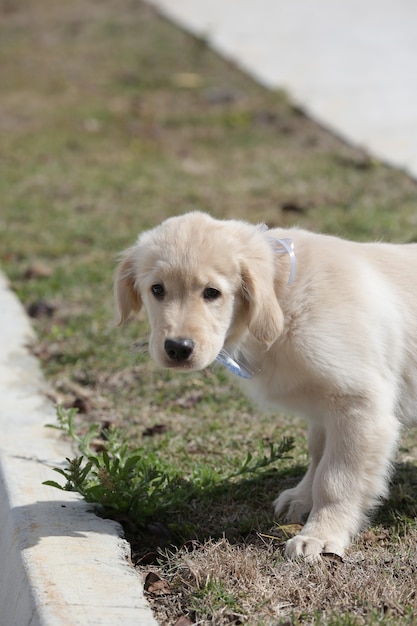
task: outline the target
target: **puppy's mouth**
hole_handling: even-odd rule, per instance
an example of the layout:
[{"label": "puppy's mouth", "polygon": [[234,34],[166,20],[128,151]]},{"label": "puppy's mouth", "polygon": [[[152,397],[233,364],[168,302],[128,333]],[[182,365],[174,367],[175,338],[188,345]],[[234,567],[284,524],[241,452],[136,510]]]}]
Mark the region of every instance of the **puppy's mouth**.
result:
[{"label": "puppy's mouth", "polygon": [[168,369],[172,369],[176,370],[180,372],[185,371],[185,372],[189,371],[198,370],[199,368],[194,366],[192,362],[191,361],[184,363],[177,363],[172,361],[166,360],[164,364],[164,367]]}]

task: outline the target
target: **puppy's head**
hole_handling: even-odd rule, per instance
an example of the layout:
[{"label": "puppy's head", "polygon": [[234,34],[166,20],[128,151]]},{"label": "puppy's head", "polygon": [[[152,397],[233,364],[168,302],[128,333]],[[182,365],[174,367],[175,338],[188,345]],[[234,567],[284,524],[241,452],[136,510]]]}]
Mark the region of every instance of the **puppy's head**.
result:
[{"label": "puppy's head", "polygon": [[168,219],[158,227],[141,235],[135,245],[124,252],[115,277],[115,297],[120,324],[124,322],[132,311],[137,312],[144,305],[151,325],[150,354],[159,366],[190,370],[203,369],[215,360],[222,348],[229,348],[239,343],[249,333],[268,348],[279,337],[283,327],[283,315],[276,298],[274,287],[275,270],[274,253],[264,234],[254,226],[240,221],[219,221],[197,211],[183,216]]}]

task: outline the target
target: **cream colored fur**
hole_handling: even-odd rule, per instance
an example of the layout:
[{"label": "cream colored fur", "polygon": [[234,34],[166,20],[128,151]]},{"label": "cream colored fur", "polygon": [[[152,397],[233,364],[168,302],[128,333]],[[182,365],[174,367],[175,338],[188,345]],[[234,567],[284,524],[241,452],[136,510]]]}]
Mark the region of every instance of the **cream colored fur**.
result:
[{"label": "cream colored fur", "polygon": [[[416,421],[417,393],[417,245],[361,244],[296,229],[266,231],[242,221],[220,221],[198,212],[166,220],[162,225],[141,235],[135,245],[123,253],[114,285],[120,323],[125,321],[130,312],[145,307],[151,324],[150,354],[159,366],[196,371],[211,365],[222,348],[249,365],[256,375],[244,383],[247,392],[259,402],[300,414],[308,419],[311,463],[306,474],[297,487],[282,492],[274,503],[276,514],[294,522],[308,518],[300,534],[286,542],[286,554],[293,558],[302,555],[313,561],[323,552],[341,553],[362,526],[370,509],[386,494],[390,469],[402,425]],[[295,281],[289,285],[290,255],[277,253],[271,238],[289,238],[294,241],[297,264]],[[172,359],[164,343],[170,339],[192,342],[192,353],[183,360]],[[164,295],[156,298],[151,289],[155,285],[163,285]],[[219,296],[207,299],[207,288],[218,290]]]}]

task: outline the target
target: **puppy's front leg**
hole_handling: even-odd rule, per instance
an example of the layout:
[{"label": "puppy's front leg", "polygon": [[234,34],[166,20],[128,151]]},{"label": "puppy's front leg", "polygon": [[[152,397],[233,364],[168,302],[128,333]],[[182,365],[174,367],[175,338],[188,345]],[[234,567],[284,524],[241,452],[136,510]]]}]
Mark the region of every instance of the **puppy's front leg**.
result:
[{"label": "puppy's front leg", "polygon": [[367,399],[349,398],[342,399],[324,419],[325,431],[325,445],[324,452],[315,472],[312,489],[313,506],[307,521],[300,534],[288,541],[286,547],[286,554],[290,559],[303,556],[312,561],[318,560],[321,553],[329,552],[341,555],[353,537],[360,529],[368,512],[386,492],[391,459],[395,450],[399,432],[398,420],[392,415],[382,412],[380,403],[372,403]]}]

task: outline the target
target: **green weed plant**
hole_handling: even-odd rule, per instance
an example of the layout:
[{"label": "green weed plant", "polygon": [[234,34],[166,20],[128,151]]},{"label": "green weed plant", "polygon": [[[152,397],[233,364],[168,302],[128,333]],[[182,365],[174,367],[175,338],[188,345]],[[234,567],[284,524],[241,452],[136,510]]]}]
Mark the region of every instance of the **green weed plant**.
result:
[{"label": "green weed plant", "polygon": [[[169,519],[170,512],[186,507],[193,501],[212,500],[216,493],[222,493],[227,489],[248,478],[260,477],[271,470],[276,463],[290,458],[289,454],[295,445],[292,438],[284,437],[277,443],[260,441],[257,455],[248,452],[234,471],[227,471],[227,467],[213,467],[203,463],[196,463],[191,475],[186,475],[156,451],[141,447],[131,448],[126,434],[120,429],[111,427],[100,433],[100,425],[95,423],[89,426],[85,434],[79,435],[75,424],[76,410],[57,405],[57,424],[48,426],[59,430],[75,444],[77,455],[73,458],[66,458],[66,467],[53,467],[54,471],[65,478],[64,485],[51,479],[43,483],[61,490],[77,492],[88,502],[96,504],[103,508],[107,516],[126,519],[138,529],[143,529],[156,520]],[[103,445],[100,452],[93,444],[101,434]]]}]

